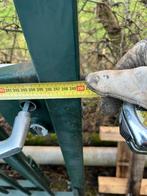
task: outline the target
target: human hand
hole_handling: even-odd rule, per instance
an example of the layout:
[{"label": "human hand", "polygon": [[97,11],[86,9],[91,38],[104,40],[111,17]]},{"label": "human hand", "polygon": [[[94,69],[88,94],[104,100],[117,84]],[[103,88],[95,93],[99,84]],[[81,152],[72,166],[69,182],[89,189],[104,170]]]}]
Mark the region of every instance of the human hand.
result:
[{"label": "human hand", "polygon": [[123,56],[117,64],[115,70],[107,70],[90,73],[86,78],[87,83],[90,88],[98,94],[99,94],[104,97],[102,100],[101,106],[102,112],[109,115],[112,115],[117,114],[121,105],[122,101],[126,101],[130,103],[139,105],[147,109],[147,40],[143,40],[139,42]]}]

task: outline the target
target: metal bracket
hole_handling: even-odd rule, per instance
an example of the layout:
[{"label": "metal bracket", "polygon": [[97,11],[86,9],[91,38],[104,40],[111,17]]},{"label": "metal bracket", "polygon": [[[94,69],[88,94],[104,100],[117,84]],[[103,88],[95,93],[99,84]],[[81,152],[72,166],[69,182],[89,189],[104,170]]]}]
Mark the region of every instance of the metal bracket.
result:
[{"label": "metal bracket", "polygon": [[120,133],[124,138],[132,151],[138,153],[143,154],[147,154],[147,127],[144,126],[141,122],[136,112],[137,108],[136,106],[128,103],[124,103],[122,109],[120,116]]},{"label": "metal bracket", "polygon": [[34,107],[34,103],[33,105],[32,102],[28,101],[27,100],[24,104],[22,111],[19,112],[16,117],[14,121],[14,123],[11,135],[6,139],[2,141],[0,141],[0,158],[5,158],[13,155],[20,152],[22,149],[23,148],[26,137],[27,134],[30,127],[31,120],[30,107],[32,112],[32,107]]}]

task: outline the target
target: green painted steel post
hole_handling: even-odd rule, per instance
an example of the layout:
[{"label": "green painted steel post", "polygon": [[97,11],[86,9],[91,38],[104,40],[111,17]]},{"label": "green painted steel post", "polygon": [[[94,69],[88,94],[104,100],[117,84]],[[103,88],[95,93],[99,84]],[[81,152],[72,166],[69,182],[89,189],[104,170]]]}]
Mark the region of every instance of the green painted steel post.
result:
[{"label": "green painted steel post", "polygon": [[[40,81],[44,82],[49,81],[70,81],[79,80],[80,71],[79,57],[77,13],[77,0],[28,0],[30,1],[22,0],[14,0],[16,8],[23,30],[33,62],[36,68]],[[47,107],[57,134],[59,143],[61,147],[70,179],[72,183],[72,187],[75,193],[78,192],[79,195],[84,195],[84,182],[83,161],[82,138],[81,113],[81,104],[80,100],[46,100]]]}]

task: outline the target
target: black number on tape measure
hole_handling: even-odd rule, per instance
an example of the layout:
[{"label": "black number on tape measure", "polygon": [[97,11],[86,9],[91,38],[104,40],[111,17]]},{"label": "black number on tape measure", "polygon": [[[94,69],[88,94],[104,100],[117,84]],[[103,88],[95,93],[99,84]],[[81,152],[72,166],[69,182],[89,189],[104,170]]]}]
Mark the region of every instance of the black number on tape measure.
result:
[{"label": "black number on tape measure", "polygon": [[34,88],[29,88],[29,92],[33,92],[37,89]]},{"label": "black number on tape measure", "polygon": [[27,88],[23,88],[22,87],[21,92],[27,92],[29,90]]},{"label": "black number on tape measure", "polygon": [[13,89],[13,92],[20,92],[20,90],[18,89]]},{"label": "black number on tape measure", "polygon": [[52,91],[52,88],[46,88],[46,91]]},{"label": "black number on tape measure", "polygon": [[6,92],[12,92],[12,89],[6,89]]},{"label": "black number on tape measure", "polygon": [[37,91],[43,91],[43,88],[37,88]]},{"label": "black number on tape measure", "polygon": [[70,87],[70,90],[76,90],[76,87]]},{"label": "black number on tape measure", "polygon": [[58,87],[54,87],[55,92],[56,91],[59,91],[61,89]]},{"label": "black number on tape measure", "polygon": [[65,91],[70,89],[67,88],[69,87],[62,87],[62,90],[66,90]]}]

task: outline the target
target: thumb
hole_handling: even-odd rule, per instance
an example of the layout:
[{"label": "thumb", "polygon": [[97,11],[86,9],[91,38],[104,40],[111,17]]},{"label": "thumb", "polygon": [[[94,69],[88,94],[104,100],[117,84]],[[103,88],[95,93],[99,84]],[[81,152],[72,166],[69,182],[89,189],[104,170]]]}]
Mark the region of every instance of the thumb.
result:
[{"label": "thumb", "polygon": [[103,96],[108,96],[112,97],[135,104],[139,105],[147,109],[147,68],[145,65],[144,67],[134,68],[135,69],[119,70],[109,70],[101,71],[89,74],[86,78],[87,83],[90,88],[98,94],[102,95]]},{"label": "thumb", "polygon": [[127,69],[143,66],[147,66],[147,40],[142,40],[140,41],[134,45],[134,47],[129,50],[118,62],[116,65],[116,69]]}]

